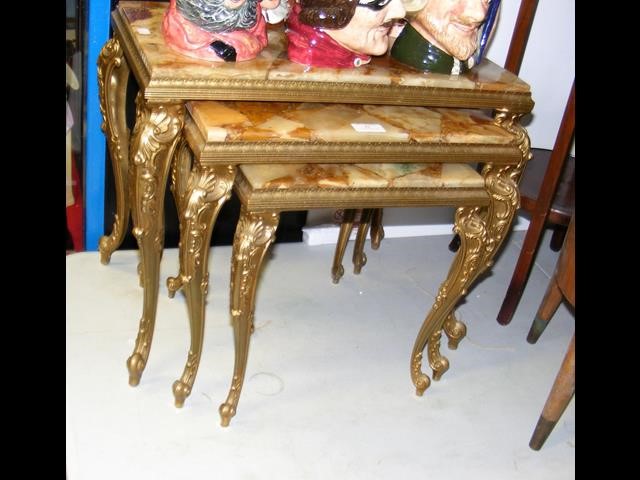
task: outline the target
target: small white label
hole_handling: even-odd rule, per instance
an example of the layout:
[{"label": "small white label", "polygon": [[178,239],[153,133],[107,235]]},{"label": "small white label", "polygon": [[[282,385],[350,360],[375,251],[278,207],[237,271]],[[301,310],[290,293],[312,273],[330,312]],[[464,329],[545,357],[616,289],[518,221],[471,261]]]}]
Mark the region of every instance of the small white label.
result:
[{"label": "small white label", "polygon": [[144,35],[150,35],[151,33],[149,29],[145,27],[137,27],[136,29],[139,34]]},{"label": "small white label", "polygon": [[351,125],[356,132],[367,133],[383,133],[386,131],[382,125],[373,123],[352,123]]}]

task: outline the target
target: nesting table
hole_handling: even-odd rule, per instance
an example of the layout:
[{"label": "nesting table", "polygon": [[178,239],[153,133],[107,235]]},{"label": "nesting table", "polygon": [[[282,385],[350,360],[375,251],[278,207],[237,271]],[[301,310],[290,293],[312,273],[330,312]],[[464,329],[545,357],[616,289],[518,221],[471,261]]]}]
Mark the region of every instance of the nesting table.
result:
[{"label": "nesting table", "polygon": [[[254,164],[280,166],[291,164],[431,164],[442,171],[465,167],[477,174],[486,201],[472,201],[457,193],[434,189],[429,200],[402,203],[350,202],[350,206],[408,206],[421,204],[456,205],[455,228],[464,240],[420,330],[410,360],[411,379],[421,395],[431,382],[421,368],[424,348],[436,380],[448,367],[448,360],[438,352],[442,330],[455,348],[465,328],[454,316],[454,308],[480,273],[490,266],[494,255],[511,226],[519,201],[517,183],[530,155],[529,137],[518,121],[534,107],[528,84],[486,59],[469,73],[459,76],[419,73],[383,57],[356,69],[309,68],[287,61],[283,26],[268,29],[269,44],[254,61],[212,64],[179,56],[166,48],[160,29],[166,2],[121,1],[112,14],[113,37],[103,47],[98,64],[101,110],[116,183],[116,216],[111,234],[99,240],[101,261],[106,264],[123,239],[131,214],[140,252],[139,276],[144,290],[143,310],[134,352],[127,361],[130,385],[138,384],[148,359],[155,322],[164,231],[164,195],[170,172],[181,225],[180,272],[168,281],[170,293],[182,288],[186,295],[191,331],[191,344],[183,374],[173,387],[177,407],[182,405],[193,385],[202,349],[210,235],[219,210],[230,195],[239,166]],[[129,132],[126,120],[126,91],[131,72],[139,85],[134,131]],[[330,129],[322,125],[325,118],[340,118],[345,122]],[[332,203],[328,189],[326,204],[340,207],[340,196]],[[467,166],[481,164],[480,174]]]}]

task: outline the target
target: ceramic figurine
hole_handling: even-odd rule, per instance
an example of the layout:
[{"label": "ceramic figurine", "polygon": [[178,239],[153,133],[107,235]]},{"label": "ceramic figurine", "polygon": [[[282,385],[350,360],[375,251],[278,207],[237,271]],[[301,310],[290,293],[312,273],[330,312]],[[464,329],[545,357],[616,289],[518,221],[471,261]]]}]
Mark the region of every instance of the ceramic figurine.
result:
[{"label": "ceramic figurine", "polygon": [[[171,0],[163,21],[163,33],[167,45],[175,51],[187,56],[204,60],[232,62],[253,59],[267,44],[266,22],[262,10],[279,8],[280,0],[265,0],[261,3],[257,0]],[[282,20],[281,15],[277,15],[278,21]]]},{"label": "ceramic figurine", "polygon": [[405,3],[410,19],[393,44],[390,54],[393,59],[419,70],[424,71],[456,75],[466,72],[481,60],[489,37],[493,29],[500,0],[417,0]]},{"label": "ceramic figurine", "polygon": [[389,34],[392,28],[406,14],[401,0],[299,0],[293,6],[287,20],[288,56],[291,61],[310,66],[340,68],[353,68],[370,62],[372,55],[382,55],[387,52],[390,44]]}]

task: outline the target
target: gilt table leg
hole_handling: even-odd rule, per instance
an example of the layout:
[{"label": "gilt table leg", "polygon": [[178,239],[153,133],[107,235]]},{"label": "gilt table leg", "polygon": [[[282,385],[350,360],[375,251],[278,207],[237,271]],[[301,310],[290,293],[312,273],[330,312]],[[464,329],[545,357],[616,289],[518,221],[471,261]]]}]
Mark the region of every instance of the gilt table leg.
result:
[{"label": "gilt table leg", "polygon": [[444,323],[443,328],[445,333],[448,338],[448,347],[453,350],[457,349],[459,343],[466,334],[467,329],[464,323],[456,319],[454,314],[452,311],[447,317]]},{"label": "gilt table leg", "polygon": [[384,229],[382,221],[383,213],[383,208],[377,208],[373,210],[371,222],[371,248],[374,250],[378,250],[381,242],[384,237]]},{"label": "gilt table leg", "polygon": [[342,276],[344,275],[344,269],[342,262],[353,225],[356,210],[352,209],[346,209],[341,224],[331,272],[333,283],[337,284]]},{"label": "gilt table leg", "polygon": [[230,165],[207,167],[196,164],[186,180],[182,177],[187,171],[181,167],[182,152],[177,157],[174,180],[174,192],[178,199],[178,209],[180,220],[180,273],[175,277],[170,277],[167,281],[170,297],[181,287],[185,293],[188,311],[191,335],[191,341],[186,363],[181,377],[172,384],[176,407],[182,407],[186,398],[190,395],[199,365],[202,351],[205,317],[205,305],[208,286],[208,258],[213,227],[221,207],[230,196],[235,176],[236,168]]},{"label": "gilt table leg", "polygon": [[131,188],[132,211],[134,223],[133,233],[138,242],[141,259],[144,295],[143,312],[133,353],[127,360],[129,375],[129,384],[133,386],[138,384],[148,358],[154,331],[159,285],[159,271],[164,231],[164,197],[170,162],[183,124],[185,107],[181,104],[148,104],[139,93],[136,102],[136,120],[131,143],[131,155],[132,171]]},{"label": "gilt table leg", "polygon": [[222,426],[228,426],[231,419],[236,413],[245,375],[249,346],[251,326],[253,322],[257,281],[263,259],[269,246],[273,241],[279,218],[279,213],[273,212],[256,213],[247,211],[243,205],[234,238],[231,269],[231,301],[230,310],[233,324],[235,347],[235,360],[233,378],[227,399],[219,408]]},{"label": "gilt table leg", "polygon": [[130,70],[117,38],[112,38],[105,45],[101,51],[98,62],[98,78],[100,101],[100,108],[103,118],[102,129],[106,136],[109,151],[115,180],[116,200],[116,212],[111,235],[101,237],[99,241],[100,261],[104,264],[108,264],[112,254],[121,244],[124,238],[129,221],[130,209],[130,202],[128,186],[129,138],[130,134],[126,122],[126,93]]},{"label": "gilt table leg", "polygon": [[485,212],[481,207],[461,207],[456,210],[454,231],[460,236],[461,246],[455,257],[447,278],[439,289],[435,302],[421,327],[415,342],[411,357],[411,377],[416,389],[416,395],[422,395],[431,383],[430,379],[421,369],[424,348],[428,346],[428,359],[433,372],[433,379],[437,381],[449,366],[448,360],[439,353],[439,345],[442,329],[449,335],[456,324],[452,324],[452,312],[477,277],[487,268],[491,266],[493,258],[512,222],[519,202],[519,194],[516,183],[511,175],[511,167],[496,169],[490,164],[483,169],[486,189],[489,195],[489,205]]},{"label": "gilt table leg", "polygon": [[352,260],[354,265],[354,274],[360,274],[362,267],[367,263],[367,257],[364,251],[367,233],[368,233],[372,215],[373,209],[363,209],[361,214],[360,223],[358,228],[354,245],[354,248]]}]

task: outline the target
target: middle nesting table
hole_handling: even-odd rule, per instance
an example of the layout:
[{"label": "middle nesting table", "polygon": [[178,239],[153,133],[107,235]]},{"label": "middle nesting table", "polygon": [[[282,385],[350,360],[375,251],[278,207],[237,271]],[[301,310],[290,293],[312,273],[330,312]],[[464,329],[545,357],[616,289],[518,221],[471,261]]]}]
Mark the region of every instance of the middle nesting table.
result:
[{"label": "middle nesting table", "polygon": [[[438,173],[454,170],[463,175],[478,174],[468,164],[483,163],[492,167],[485,171],[501,172],[506,179],[523,165],[523,155],[519,139],[486,113],[479,110],[393,106],[302,103],[202,101],[188,103],[183,135],[175,154],[171,172],[171,185],[180,218],[180,269],[178,275],[167,280],[170,297],[181,287],[186,297],[191,334],[191,343],[183,375],[173,385],[176,406],[180,408],[191,391],[199,365],[203,341],[205,301],[208,283],[208,255],[211,235],[218,212],[231,193],[239,164],[270,164],[277,171],[277,164],[325,163],[358,165],[363,177],[379,177],[381,170],[367,169],[366,163],[423,163],[440,164],[434,171],[434,195],[413,200],[406,196],[400,203],[392,201],[360,206],[471,205],[470,198],[465,202],[465,188],[446,189],[443,175],[442,185],[438,185]],[[137,344],[143,341],[151,342],[153,331],[140,331],[133,354],[141,351]],[[139,378],[143,371],[130,369],[130,375]],[[379,181],[396,182],[396,175]],[[341,179],[324,178],[327,184]],[[327,206],[342,207],[328,200]]]}]

